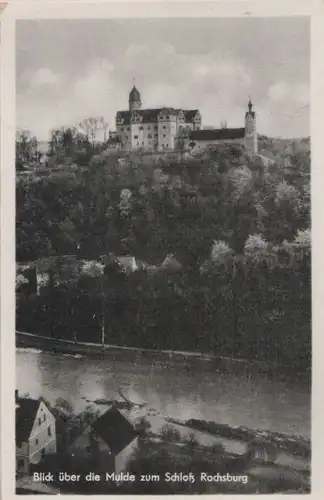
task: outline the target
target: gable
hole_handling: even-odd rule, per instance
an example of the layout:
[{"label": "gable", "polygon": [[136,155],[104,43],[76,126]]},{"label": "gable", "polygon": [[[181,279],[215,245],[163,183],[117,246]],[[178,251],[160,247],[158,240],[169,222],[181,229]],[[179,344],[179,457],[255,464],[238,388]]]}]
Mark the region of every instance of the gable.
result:
[{"label": "gable", "polygon": [[40,401],[34,399],[28,398],[21,398],[17,400],[16,413],[16,442],[19,447],[23,442],[27,442],[31,434],[40,403]]},{"label": "gable", "polygon": [[45,405],[43,401],[40,401],[38,409],[35,416],[32,428],[30,434],[30,436],[38,432],[41,427],[48,427],[49,424],[53,424],[55,421],[55,419],[53,415],[46,405]]}]

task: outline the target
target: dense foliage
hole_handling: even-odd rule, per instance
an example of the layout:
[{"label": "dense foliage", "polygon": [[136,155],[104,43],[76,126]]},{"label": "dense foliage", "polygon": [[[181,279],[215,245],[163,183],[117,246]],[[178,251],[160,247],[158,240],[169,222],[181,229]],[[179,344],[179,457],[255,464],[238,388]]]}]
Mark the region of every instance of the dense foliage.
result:
[{"label": "dense foliage", "polygon": [[[107,266],[104,279],[82,275],[57,287],[49,285],[40,296],[21,296],[17,306],[17,327],[22,330],[65,338],[100,342],[102,316],[106,317],[106,342],[120,345],[213,352],[217,354],[256,359],[306,368],[310,365],[311,342],[310,251],[310,152],[302,152],[290,155],[289,161],[265,167],[259,158],[253,161],[247,157],[242,146],[224,145],[195,158],[181,154],[181,158],[168,160],[139,153],[128,156],[122,164],[116,152],[93,155],[86,169],[77,169],[70,173],[17,181],[17,261],[32,261],[48,255],[77,254],[79,258],[99,259],[100,254],[133,255],[137,261],[146,264],[133,274],[124,274],[113,266]],[[173,253],[180,266],[159,267],[167,254]]]}]

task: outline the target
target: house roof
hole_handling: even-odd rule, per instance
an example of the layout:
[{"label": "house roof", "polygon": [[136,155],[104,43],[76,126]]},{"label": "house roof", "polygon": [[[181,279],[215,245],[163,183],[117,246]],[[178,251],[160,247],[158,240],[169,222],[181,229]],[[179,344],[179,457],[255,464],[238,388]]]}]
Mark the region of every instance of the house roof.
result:
[{"label": "house roof", "polygon": [[28,441],[36,416],[40,403],[40,401],[35,399],[27,398],[20,398],[17,400],[16,415],[16,443],[19,445],[24,442]]},{"label": "house roof", "polygon": [[[142,117],[142,123],[158,122],[158,116],[162,111],[167,114],[178,116],[181,111],[184,114],[186,122],[192,122],[199,111],[198,109],[194,110],[184,110],[178,109],[171,107],[163,107],[159,108],[152,108],[136,110],[137,114]],[[131,121],[131,116],[132,112],[128,110],[118,111],[116,116],[116,120],[123,120],[122,125],[130,125]]]},{"label": "house roof", "polygon": [[173,254],[168,254],[170,255],[167,255],[162,264],[161,267],[165,269],[173,270],[177,271],[182,269],[182,266]]},{"label": "house roof", "polygon": [[195,130],[191,132],[189,136],[190,140],[201,141],[208,141],[226,139],[241,139],[245,137],[245,128],[223,128],[219,129],[207,129]]},{"label": "house roof", "polygon": [[117,455],[119,453],[130,443],[137,437],[137,433],[130,422],[115,408],[111,408],[95,421],[92,425],[92,427],[96,434],[102,438],[108,445],[113,454]]}]

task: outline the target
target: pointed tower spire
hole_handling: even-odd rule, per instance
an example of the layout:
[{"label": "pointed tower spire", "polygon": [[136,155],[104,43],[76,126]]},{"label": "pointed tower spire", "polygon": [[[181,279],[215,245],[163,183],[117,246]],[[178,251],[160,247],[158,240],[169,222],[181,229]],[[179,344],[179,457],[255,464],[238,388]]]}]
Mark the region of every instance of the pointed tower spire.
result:
[{"label": "pointed tower spire", "polygon": [[248,108],[250,113],[251,113],[252,109],[252,103],[251,96],[249,96]]}]

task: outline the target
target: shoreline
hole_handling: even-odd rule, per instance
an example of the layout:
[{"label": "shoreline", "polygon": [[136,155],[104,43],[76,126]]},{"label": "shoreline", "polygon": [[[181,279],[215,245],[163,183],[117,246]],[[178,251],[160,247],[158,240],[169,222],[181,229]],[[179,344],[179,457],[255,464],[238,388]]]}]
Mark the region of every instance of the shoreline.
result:
[{"label": "shoreline", "polygon": [[[262,361],[222,356],[201,352],[194,352],[188,351],[147,349],[145,348],[113,345],[107,344],[103,346],[101,344],[88,342],[75,342],[70,340],[58,339],[25,332],[16,331],[16,348],[32,348],[54,354],[69,354],[72,356],[83,356],[104,359],[108,361],[120,361],[138,363],[142,361],[148,360],[157,364],[157,367],[166,368],[171,364],[179,363],[183,365],[188,369],[198,369],[207,370],[211,369],[224,372],[228,371],[233,372],[237,370],[247,369],[251,371],[256,370],[260,373],[280,375],[295,374],[294,369],[291,367],[274,364],[268,364]],[[306,370],[300,374],[306,376],[310,375],[310,370]]]}]

